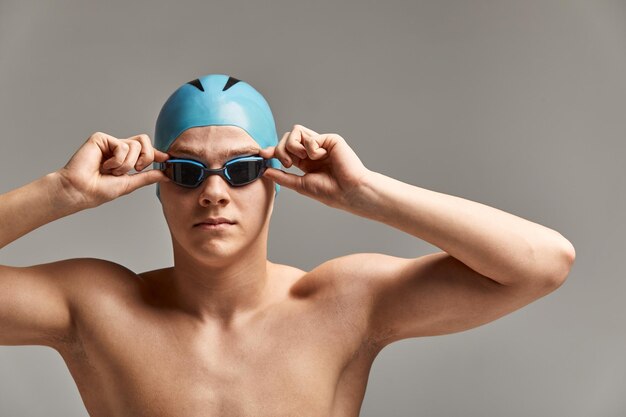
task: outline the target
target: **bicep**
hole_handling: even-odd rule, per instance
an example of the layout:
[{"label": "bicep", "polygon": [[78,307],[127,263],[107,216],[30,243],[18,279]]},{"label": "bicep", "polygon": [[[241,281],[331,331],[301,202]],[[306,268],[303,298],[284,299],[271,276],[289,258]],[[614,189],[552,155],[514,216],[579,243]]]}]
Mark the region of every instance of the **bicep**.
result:
[{"label": "bicep", "polygon": [[509,286],[501,284],[473,270],[444,251],[412,259],[402,258],[379,254],[371,254],[353,259],[354,264],[362,278],[371,295],[370,316],[370,337],[382,345],[405,338],[441,335],[463,331],[488,323],[516,310],[549,293],[554,289],[554,284],[541,282],[532,286]]},{"label": "bicep", "polygon": [[72,338],[73,322],[71,300],[72,287],[84,276],[92,272],[94,267],[101,260],[89,258],[77,258],[24,267],[17,267],[0,265],[0,345],[41,345],[53,347]]}]

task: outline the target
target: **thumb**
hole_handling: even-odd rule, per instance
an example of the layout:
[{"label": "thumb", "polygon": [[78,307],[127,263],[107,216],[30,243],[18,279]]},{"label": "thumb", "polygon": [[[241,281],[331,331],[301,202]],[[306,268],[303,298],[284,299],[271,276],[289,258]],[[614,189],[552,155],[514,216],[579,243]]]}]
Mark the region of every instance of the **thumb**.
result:
[{"label": "thumb", "polygon": [[299,192],[302,188],[302,177],[297,175],[285,172],[279,169],[268,167],[265,171],[263,175],[279,184],[281,186],[285,186],[289,188]]},{"label": "thumb", "polygon": [[163,171],[156,169],[151,169],[151,170],[128,175],[129,187],[129,192],[135,191],[135,190],[144,186],[152,184],[158,182],[168,182],[172,180],[167,177]]}]

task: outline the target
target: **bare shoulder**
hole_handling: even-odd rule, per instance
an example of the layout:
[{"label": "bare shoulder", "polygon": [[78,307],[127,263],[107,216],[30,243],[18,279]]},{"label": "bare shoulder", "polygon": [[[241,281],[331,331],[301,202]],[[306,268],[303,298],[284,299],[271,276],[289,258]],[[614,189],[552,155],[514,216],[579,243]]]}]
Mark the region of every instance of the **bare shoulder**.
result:
[{"label": "bare shoulder", "polygon": [[358,271],[356,265],[364,263],[359,259],[367,258],[367,254],[355,254],[334,258],[323,262],[309,271],[283,264],[273,264],[274,272],[274,278],[280,282],[285,294],[294,299],[306,299],[328,308],[329,302],[336,307],[336,311],[351,312],[357,313],[354,305],[363,305],[366,286],[357,279]]},{"label": "bare shoulder", "polygon": [[74,258],[61,261],[57,264],[64,264],[59,274],[63,274],[66,278],[63,286],[74,320],[80,320],[84,311],[114,301],[117,306],[128,300],[133,294],[137,294],[140,288],[140,276],[128,268],[116,262],[98,258]]},{"label": "bare shoulder", "polygon": [[309,271],[304,271],[298,268],[287,265],[282,265],[274,264],[278,267],[276,271],[282,271],[282,274],[292,277],[289,290],[291,296],[298,298],[310,298],[331,295],[336,292],[337,277],[336,273],[336,269],[338,262],[336,258],[324,262]]},{"label": "bare shoulder", "polygon": [[299,297],[309,297],[319,299],[329,311],[335,313],[355,330],[360,332],[365,330],[364,326],[368,326],[369,312],[374,301],[372,296],[371,287],[363,277],[362,271],[368,269],[367,263],[376,262],[376,253],[357,253],[337,257],[325,261],[303,275],[291,288],[292,295]]},{"label": "bare shoulder", "polygon": [[92,295],[114,293],[108,289],[128,289],[134,275],[130,270],[116,263],[94,258],[72,258],[29,266],[20,267],[0,265],[0,345],[41,345],[55,347],[74,339],[78,307],[88,305]]},{"label": "bare shoulder", "polygon": [[136,284],[139,280],[139,276],[134,272],[128,268],[116,262],[98,258],[76,258],[66,260],[68,269],[74,279],[72,285],[76,288],[84,289],[90,286],[94,286],[100,289],[104,287],[117,288],[126,287],[129,285]]},{"label": "bare shoulder", "polygon": [[19,275],[26,277],[36,277],[49,279],[66,293],[75,292],[80,292],[93,285],[100,287],[114,285],[120,285],[124,283],[132,282],[133,278],[137,279],[137,275],[129,269],[117,263],[99,258],[83,257],[85,258],[72,258],[23,267],[14,267],[2,266],[2,268],[9,270],[13,273]]},{"label": "bare shoulder", "polygon": [[325,261],[307,273],[301,285],[305,286],[323,286],[343,295],[350,294],[359,294],[366,286],[364,281],[361,277],[363,270],[368,270],[380,261],[384,255],[376,253],[354,253],[333,258]]}]

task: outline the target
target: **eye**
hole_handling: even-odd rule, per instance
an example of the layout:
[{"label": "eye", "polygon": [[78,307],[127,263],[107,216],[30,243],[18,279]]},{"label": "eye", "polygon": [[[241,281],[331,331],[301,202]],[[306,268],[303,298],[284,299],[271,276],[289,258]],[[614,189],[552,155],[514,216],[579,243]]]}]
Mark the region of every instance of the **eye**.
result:
[{"label": "eye", "polygon": [[263,159],[259,157],[250,157],[246,158],[242,158],[228,165],[228,174],[232,181],[237,184],[244,184],[250,182],[259,177],[263,164]]},{"label": "eye", "polygon": [[176,159],[177,160],[167,161],[165,173],[170,178],[177,184],[189,187],[194,186],[198,183],[202,175],[202,169],[201,164],[195,161]]}]

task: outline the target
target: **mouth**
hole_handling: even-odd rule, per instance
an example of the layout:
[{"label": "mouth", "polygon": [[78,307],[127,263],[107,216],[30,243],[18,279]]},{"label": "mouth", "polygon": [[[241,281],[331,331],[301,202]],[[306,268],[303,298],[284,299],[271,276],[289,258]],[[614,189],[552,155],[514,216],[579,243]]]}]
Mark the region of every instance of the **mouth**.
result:
[{"label": "mouth", "polygon": [[194,226],[202,225],[204,224],[208,224],[213,225],[226,223],[229,224],[233,224],[236,222],[224,217],[209,217],[204,220],[195,224]]},{"label": "mouth", "polygon": [[227,228],[232,225],[236,223],[236,222],[230,220],[222,217],[217,218],[208,218],[201,222],[194,225],[194,226],[202,229],[211,230],[219,230]]},{"label": "mouth", "polygon": [[194,227],[204,230],[223,230],[228,228],[235,224],[233,223],[223,222],[221,223],[212,224],[208,223],[204,223],[196,224]]}]

